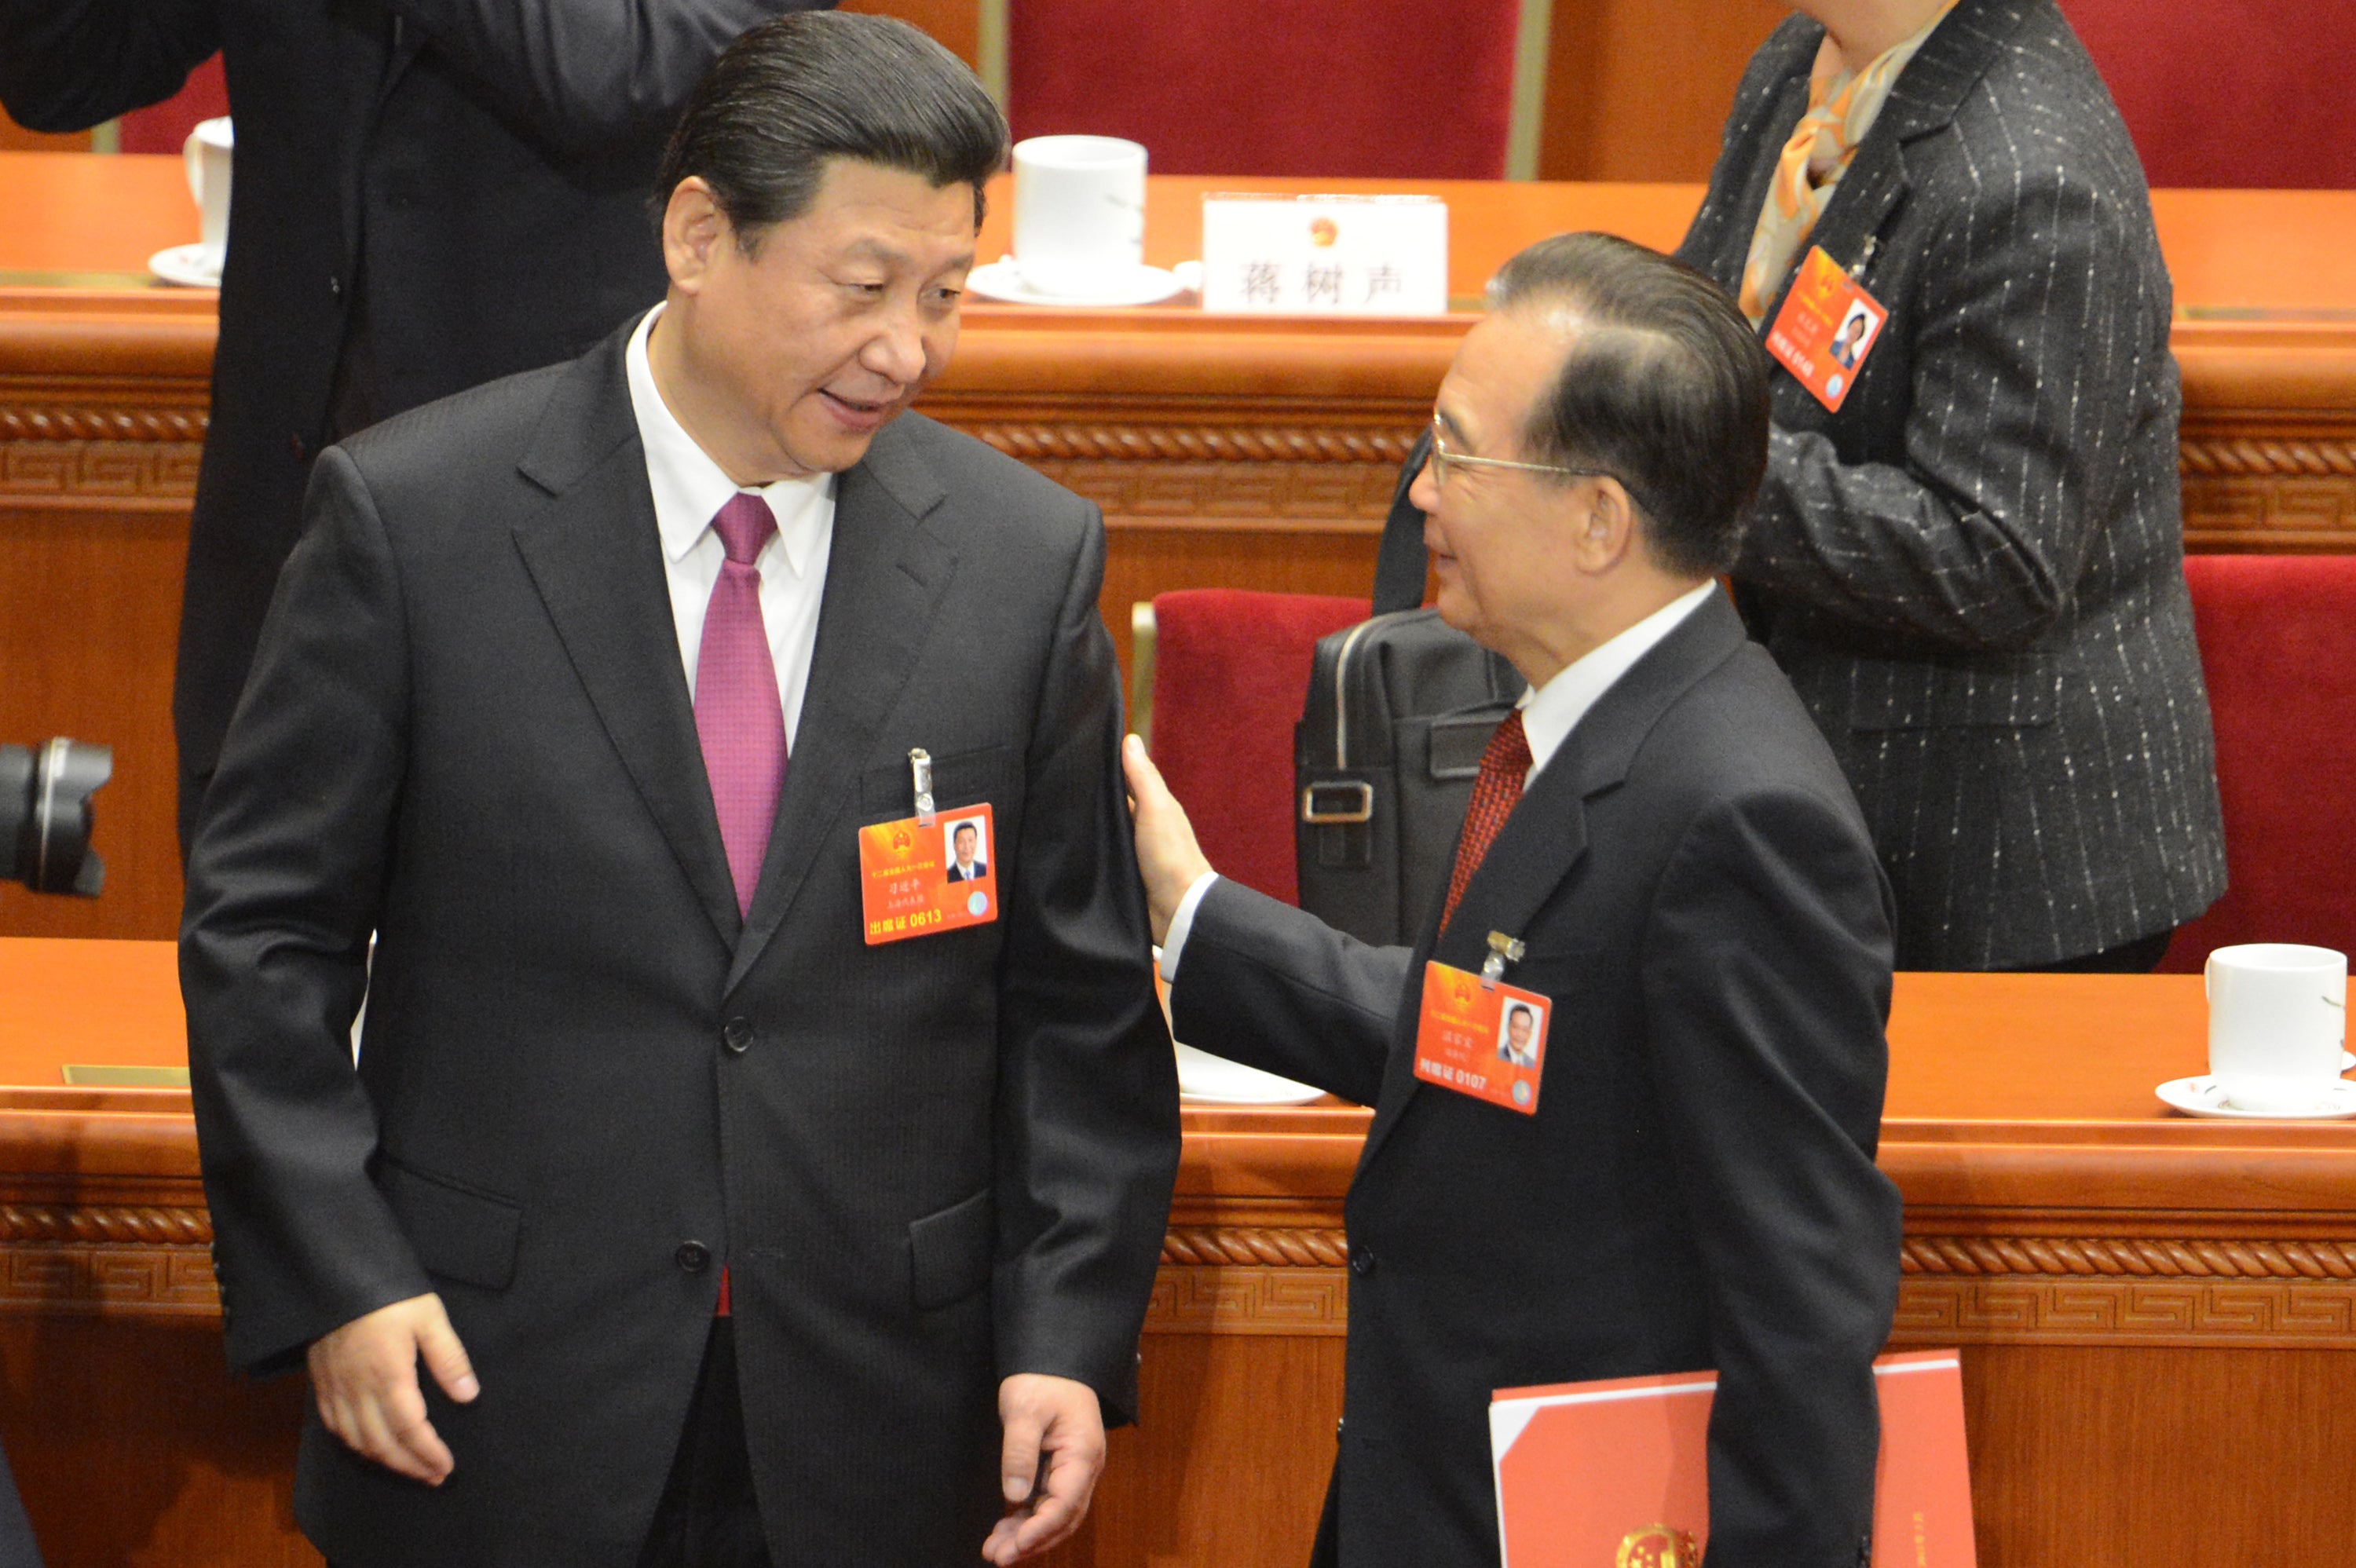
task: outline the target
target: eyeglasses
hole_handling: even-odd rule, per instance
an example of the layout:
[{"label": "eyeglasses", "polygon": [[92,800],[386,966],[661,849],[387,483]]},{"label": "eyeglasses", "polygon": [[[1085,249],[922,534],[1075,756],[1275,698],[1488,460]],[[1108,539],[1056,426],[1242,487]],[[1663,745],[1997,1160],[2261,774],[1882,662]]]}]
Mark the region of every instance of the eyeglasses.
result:
[{"label": "eyeglasses", "polygon": [[1544,464],[1475,456],[1451,451],[1448,446],[1440,418],[1435,415],[1430,427],[1431,444],[1430,460],[1433,472],[1435,485],[1445,486],[1456,467],[1483,467],[1582,477],[1613,477],[1610,471],[1594,468]]}]

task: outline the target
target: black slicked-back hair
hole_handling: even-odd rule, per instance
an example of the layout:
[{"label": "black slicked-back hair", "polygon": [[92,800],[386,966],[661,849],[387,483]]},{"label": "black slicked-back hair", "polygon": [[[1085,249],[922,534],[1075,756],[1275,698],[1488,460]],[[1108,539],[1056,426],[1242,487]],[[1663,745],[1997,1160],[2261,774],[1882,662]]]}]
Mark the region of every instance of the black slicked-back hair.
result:
[{"label": "black slicked-back hair", "polygon": [[815,198],[830,158],[854,159],[919,176],[937,188],[961,183],[973,188],[977,229],[983,215],[983,186],[1006,162],[1009,134],[1005,118],[970,69],[937,42],[903,21],[862,13],[808,12],[782,16],[749,29],[720,56],[690,97],[666,150],[653,204],[659,217],[680,181],[698,176],[709,185],[741,244],[753,251],[768,229],[803,215]]},{"label": "black slicked-back hair", "polygon": [[1765,468],[1770,425],[1769,358],[1734,300],[1708,278],[1658,252],[1611,235],[1587,232],[1556,236],[1513,257],[1489,285],[1489,304],[1497,313],[1559,305],[1580,318],[1580,329],[1554,385],[1537,399],[1522,441],[1534,462],[1606,470],[1620,479],[1637,504],[1647,545],[1661,567],[1682,575],[1707,576],[1729,570],[1740,553],[1744,523]]}]

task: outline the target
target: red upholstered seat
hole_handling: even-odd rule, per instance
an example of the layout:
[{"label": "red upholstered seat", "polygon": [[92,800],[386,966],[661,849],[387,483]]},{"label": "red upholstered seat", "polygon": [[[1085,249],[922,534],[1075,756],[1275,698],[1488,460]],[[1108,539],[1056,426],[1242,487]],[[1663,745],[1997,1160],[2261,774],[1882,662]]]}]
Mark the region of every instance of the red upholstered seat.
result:
[{"label": "red upholstered seat", "polygon": [[2308,943],[2356,954],[2356,556],[2205,556],[2189,557],[2186,567],[2215,728],[2228,863],[2228,891],[2209,913],[2181,929],[2161,967],[2169,972],[2197,972],[2216,946],[2255,941]]},{"label": "red upholstered seat", "polygon": [[2356,7],[2337,0],[2062,0],[2062,9],[2109,86],[2154,187],[2340,188],[2356,187],[2356,139],[2348,129],[2356,103],[2347,62],[2356,56]]},{"label": "red upholstered seat", "polygon": [[1009,111],[1016,136],[1092,133],[1142,142],[1153,173],[1499,179],[1505,171],[1519,0],[1355,0],[1340,6],[1317,0],[1158,0],[1145,5],[1108,5],[1099,0],[1014,0],[1009,15]]},{"label": "red upholstered seat", "polygon": [[1367,617],[1368,600],[1228,590],[1191,590],[1156,596],[1152,734],[1153,759],[1191,818],[1207,859],[1225,875],[1285,901],[1298,902],[1293,821],[1293,732],[1305,699],[1315,643],[1321,636]]}]

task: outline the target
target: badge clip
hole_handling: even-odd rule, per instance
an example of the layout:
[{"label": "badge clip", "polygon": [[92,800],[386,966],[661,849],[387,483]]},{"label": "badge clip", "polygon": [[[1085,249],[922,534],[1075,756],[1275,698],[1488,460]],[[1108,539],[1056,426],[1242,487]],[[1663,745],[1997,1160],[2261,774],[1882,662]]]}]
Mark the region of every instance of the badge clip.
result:
[{"label": "badge clip", "polygon": [[1854,282],[1861,280],[1862,274],[1878,250],[1878,235],[1869,235],[1865,240],[1858,259],[1847,271],[1847,276]]},{"label": "badge clip", "polygon": [[922,748],[913,748],[909,753],[913,780],[916,818],[919,826],[933,827],[937,821],[932,785],[932,761],[927,751]]},{"label": "badge clip", "polygon": [[1484,989],[1494,989],[1503,976],[1506,964],[1520,962],[1527,951],[1524,943],[1501,932],[1493,931],[1488,934],[1487,943],[1490,951],[1483,962],[1480,976]]}]

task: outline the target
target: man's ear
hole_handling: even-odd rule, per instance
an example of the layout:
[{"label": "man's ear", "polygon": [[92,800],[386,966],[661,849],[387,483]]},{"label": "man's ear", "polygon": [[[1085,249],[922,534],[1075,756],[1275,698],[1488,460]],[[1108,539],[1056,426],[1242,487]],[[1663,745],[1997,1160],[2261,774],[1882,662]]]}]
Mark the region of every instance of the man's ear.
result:
[{"label": "man's ear", "polygon": [[1576,562],[1583,572],[1596,576],[1612,571],[1641,547],[1638,533],[1640,525],[1633,499],[1618,479],[1604,475],[1575,487],[1569,498],[1573,522],[1572,547]]},{"label": "man's ear", "polygon": [[661,226],[664,259],[671,284],[688,295],[699,293],[723,245],[734,243],[733,228],[711,187],[701,176],[691,176],[674,188],[666,206]]}]

